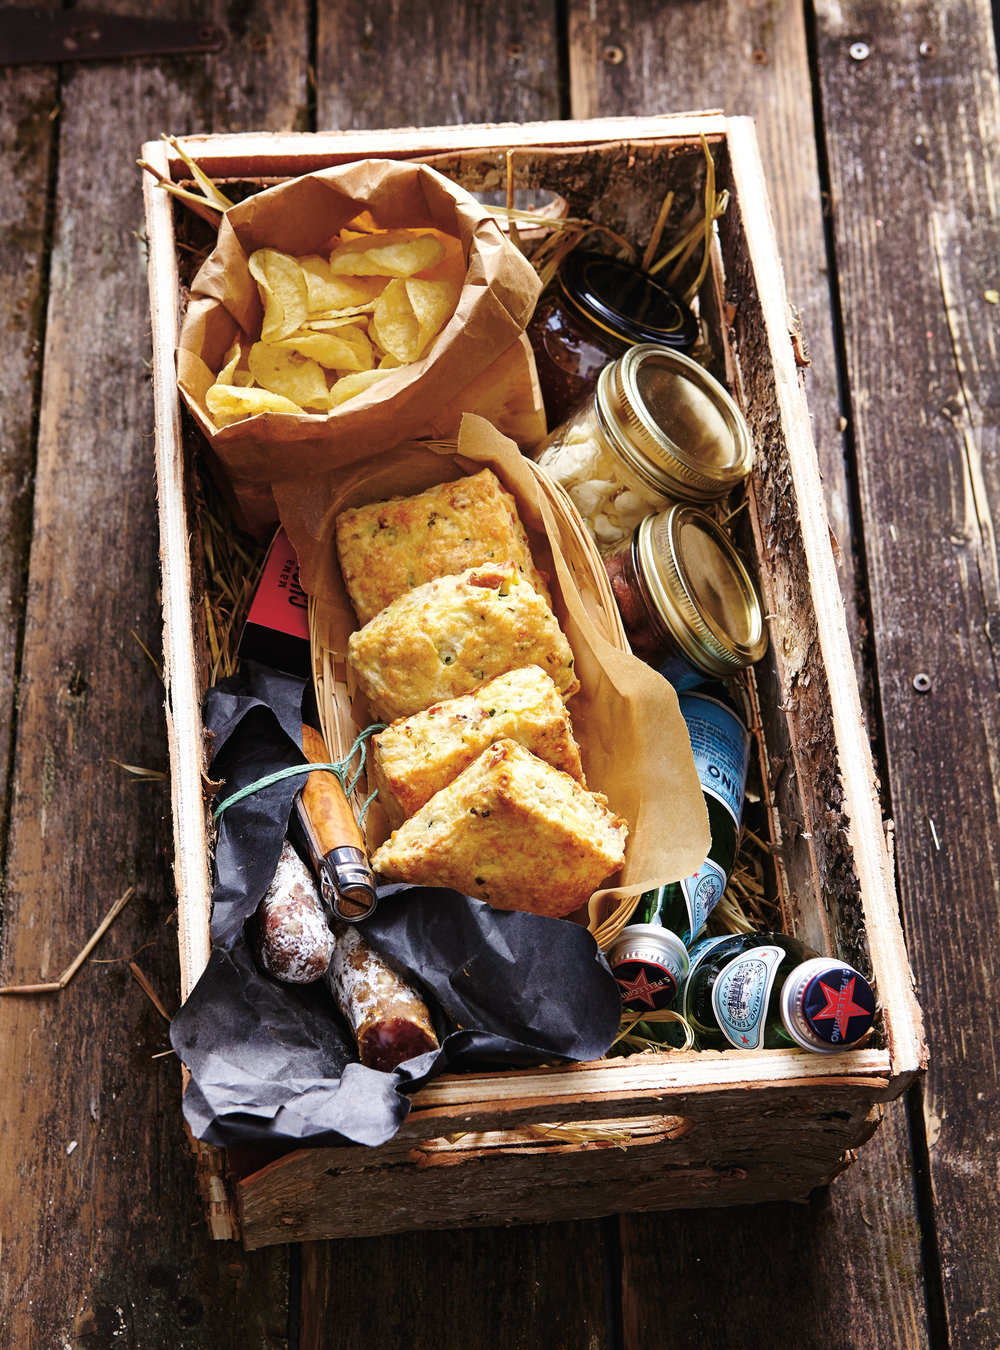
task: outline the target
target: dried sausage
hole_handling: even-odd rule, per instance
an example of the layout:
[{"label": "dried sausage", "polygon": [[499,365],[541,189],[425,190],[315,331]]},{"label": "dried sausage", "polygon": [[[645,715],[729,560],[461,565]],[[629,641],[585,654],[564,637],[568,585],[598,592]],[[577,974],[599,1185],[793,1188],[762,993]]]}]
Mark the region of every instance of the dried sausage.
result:
[{"label": "dried sausage", "polygon": [[268,974],[288,983],[309,983],[320,979],[328,967],[335,943],[325,915],[314,875],[286,839],[271,887],[260,903],[253,922],[253,946],[259,963]]},{"label": "dried sausage", "polygon": [[403,1061],[439,1047],[427,1006],[419,996],[367,943],[356,927],[334,921],[335,949],[327,971],[326,978],[340,1010],[356,1038],[361,1064],[387,1072]]}]

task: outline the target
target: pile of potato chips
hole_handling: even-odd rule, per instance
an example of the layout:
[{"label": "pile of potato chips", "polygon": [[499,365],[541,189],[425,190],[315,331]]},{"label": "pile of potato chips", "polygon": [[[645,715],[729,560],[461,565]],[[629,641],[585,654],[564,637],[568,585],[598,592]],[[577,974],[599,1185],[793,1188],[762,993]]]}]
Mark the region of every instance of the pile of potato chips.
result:
[{"label": "pile of potato chips", "polygon": [[238,338],[227,352],[224,364],[206,395],[206,405],[218,428],[263,412],[325,414],[403,366],[421,359],[454,312],[465,276],[465,262],[459,241],[436,231],[357,229],[342,230],[329,256],[294,257],[274,249],[263,248],[250,255],[249,266],[265,309],[258,341]]}]

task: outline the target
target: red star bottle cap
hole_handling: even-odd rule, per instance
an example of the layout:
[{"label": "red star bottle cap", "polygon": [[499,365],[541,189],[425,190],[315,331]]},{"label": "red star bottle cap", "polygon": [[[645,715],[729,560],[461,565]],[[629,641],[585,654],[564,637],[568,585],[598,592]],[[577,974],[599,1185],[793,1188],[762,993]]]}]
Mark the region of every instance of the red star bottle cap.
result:
[{"label": "red star bottle cap", "polygon": [[657,924],[636,924],[625,927],[607,954],[609,964],[620,989],[624,1010],[638,1012],[659,1010],[667,1007],[674,999],[687,974],[689,963],[687,948],[677,935]]},{"label": "red star bottle cap", "polygon": [[853,968],[821,956],[804,962],[793,970],[784,983],[781,999],[781,1018],[790,1036],[806,1049],[829,1053],[853,1047],[867,1035],[873,1023],[876,1009],[875,996],[866,978]]}]

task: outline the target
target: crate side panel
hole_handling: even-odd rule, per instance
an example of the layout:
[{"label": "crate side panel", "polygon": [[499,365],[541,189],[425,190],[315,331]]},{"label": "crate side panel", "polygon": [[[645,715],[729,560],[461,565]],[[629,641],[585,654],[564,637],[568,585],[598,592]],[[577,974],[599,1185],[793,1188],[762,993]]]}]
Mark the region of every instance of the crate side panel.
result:
[{"label": "crate side panel", "polygon": [[842,1170],[844,1153],[869,1137],[881,1111],[869,1093],[850,1087],[785,1091],[753,1098],[754,1110],[734,1093],[723,1094],[722,1109],[705,1122],[666,1114],[641,1123],[623,1122],[619,1142],[544,1142],[524,1131],[516,1143],[506,1134],[502,1146],[491,1147],[489,1135],[469,1135],[453,1149],[443,1140],[412,1147],[399,1139],[379,1149],[303,1150],[239,1183],[236,1195],[244,1244],[253,1247],[294,1240],[370,1235],[424,1228],[539,1222],[556,1217],[585,1218],[626,1211],[724,1205],[776,1199],[801,1199]]},{"label": "crate side panel", "polygon": [[871,966],[856,866],[844,808],[838,748],[831,710],[829,680],[820,648],[810,570],[801,535],[800,510],[772,362],[772,354],[727,148],[719,173],[733,195],[733,204],[719,224],[725,271],[725,305],[738,364],[740,393],[757,450],[752,485],[757,540],[751,551],[760,560],[759,581],[769,621],[770,648],[756,673],[771,771],[770,788],[776,798],[783,829],[781,857],[788,882],[788,920],[796,932],[817,949],[832,949],[870,976]]}]

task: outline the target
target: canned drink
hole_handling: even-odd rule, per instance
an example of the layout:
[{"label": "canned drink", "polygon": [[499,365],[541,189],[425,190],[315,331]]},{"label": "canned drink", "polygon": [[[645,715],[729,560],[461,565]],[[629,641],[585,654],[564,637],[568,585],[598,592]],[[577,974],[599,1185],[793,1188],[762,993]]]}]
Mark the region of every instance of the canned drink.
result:
[{"label": "canned drink", "polygon": [[624,928],[608,952],[608,961],[621,992],[623,1009],[627,1011],[646,1012],[664,1009],[672,1003],[687,974],[689,961],[687,949],[678,936],[657,924],[633,924]]}]

